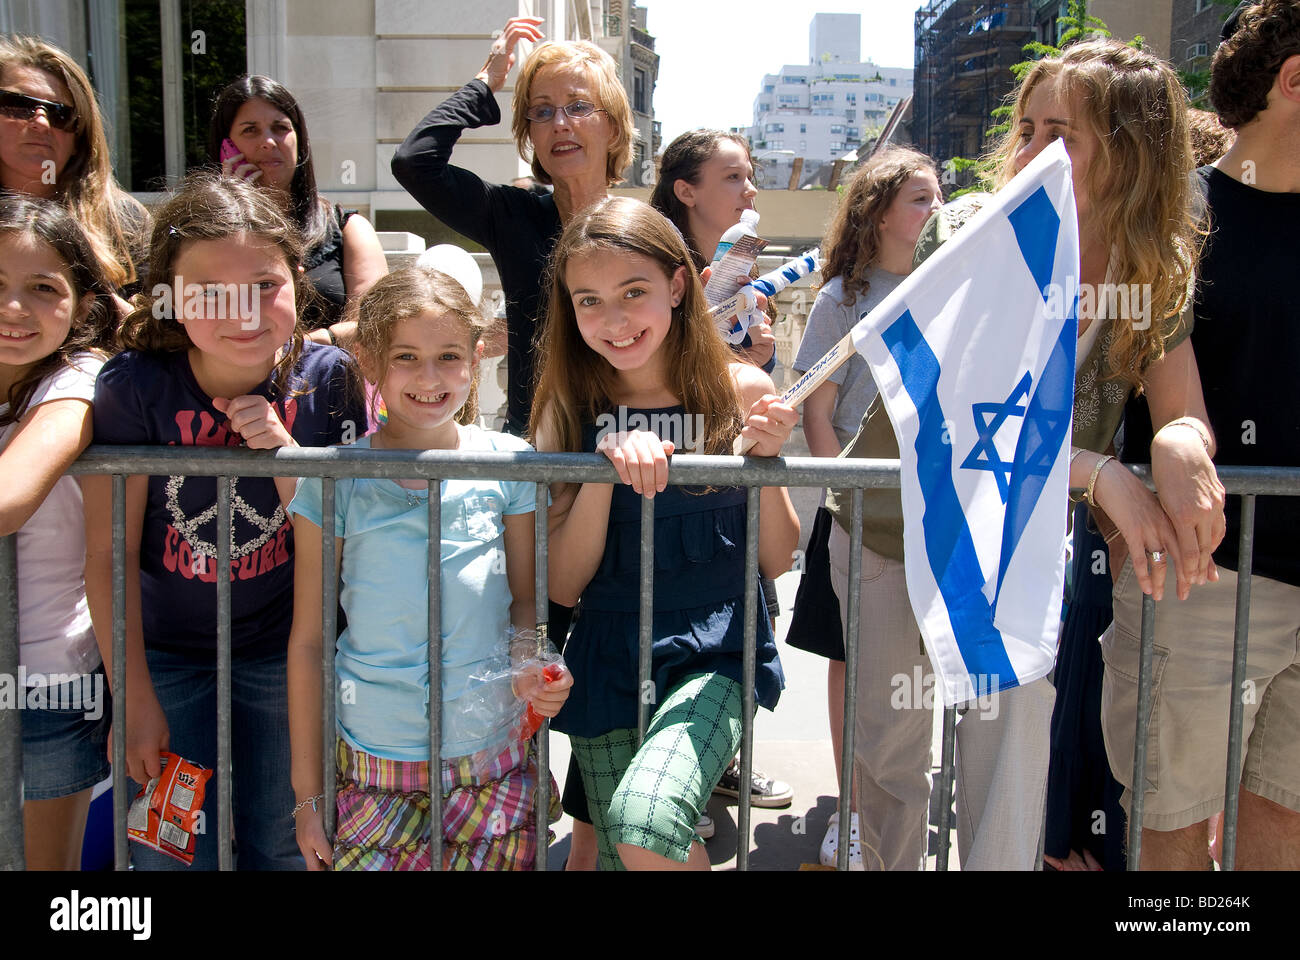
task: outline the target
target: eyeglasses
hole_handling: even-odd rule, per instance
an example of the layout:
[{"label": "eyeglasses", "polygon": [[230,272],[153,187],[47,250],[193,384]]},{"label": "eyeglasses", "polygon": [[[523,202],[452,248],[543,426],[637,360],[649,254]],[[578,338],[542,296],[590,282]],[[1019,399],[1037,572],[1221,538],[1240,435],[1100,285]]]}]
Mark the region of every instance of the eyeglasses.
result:
[{"label": "eyeglasses", "polygon": [[548,104],[537,105],[526,111],[525,116],[530,122],[544,123],[552,121],[557,111],[562,112],[569,120],[580,120],[588,117],[597,112],[608,112],[590,102],[582,100],[576,100],[566,106],[559,107]]},{"label": "eyeglasses", "polygon": [[52,128],[66,131],[72,129],[76,121],[76,112],[74,107],[66,104],[35,98],[12,91],[0,91],[0,115],[24,121],[34,120],[38,109],[43,110]]}]

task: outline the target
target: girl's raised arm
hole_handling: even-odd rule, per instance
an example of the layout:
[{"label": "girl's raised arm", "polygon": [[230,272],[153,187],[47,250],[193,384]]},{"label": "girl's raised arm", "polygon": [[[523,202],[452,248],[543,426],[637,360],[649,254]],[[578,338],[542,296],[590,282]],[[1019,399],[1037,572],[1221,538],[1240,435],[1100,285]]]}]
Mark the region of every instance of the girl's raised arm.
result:
[{"label": "girl's raised arm", "polygon": [[92,406],[85,400],[69,398],[49,401],[27,411],[7,446],[0,453],[0,536],[15,533],[31,518],[72,462],[76,460],[89,444],[93,433]]},{"label": "girl's raised arm", "polygon": [[[297,841],[309,870],[323,870],[332,863],[332,847],[325,833],[319,798],[323,793],[322,776],[323,746],[322,715],[322,537],[321,528],[300,514],[293,516],[295,547],[294,612],[287,653],[287,679],[290,735],[291,781],[295,796],[295,805],[304,804],[294,815]],[[336,579],[341,567],[344,539],[336,538]]]}]

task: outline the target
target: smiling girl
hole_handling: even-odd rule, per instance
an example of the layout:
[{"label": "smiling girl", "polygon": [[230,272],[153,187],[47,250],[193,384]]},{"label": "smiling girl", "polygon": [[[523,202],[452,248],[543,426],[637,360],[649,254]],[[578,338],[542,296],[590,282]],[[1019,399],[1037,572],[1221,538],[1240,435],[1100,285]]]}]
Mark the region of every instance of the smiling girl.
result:
[{"label": "smiling girl", "polygon": [[[444,800],[444,868],[473,870],[532,869],[538,843],[532,799],[538,775],[530,741],[496,741],[469,726],[470,678],[506,652],[509,630],[534,627],[534,483],[470,479],[441,481],[441,592],[443,689],[431,692],[428,685],[428,486],[425,480],[340,479],[335,498],[337,551],[347,625],[338,639],[337,676],[354,694],[337,698],[338,740],[327,746],[339,755],[338,836],[330,845],[318,806],[321,796],[321,480],[305,478],[290,506],[300,547],[289,669],[297,841],[310,870],[428,870],[430,802],[429,707],[441,709],[443,755],[433,768]],[[384,425],[356,445],[373,449],[492,451],[530,450],[523,440],[473,426],[484,320],[459,283],[442,273],[413,268],[386,276],[361,300],[357,343],[367,379],[375,383],[389,413]],[[553,679],[531,702],[537,714],[552,717],[566,698],[572,677]]]},{"label": "smiling girl", "polygon": [[[105,750],[110,715],[105,701],[85,702],[103,690],[103,670],[86,604],[83,575],[85,541],[80,487],[63,473],[89,443],[94,382],[111,340],[113,310],[110,288],[84,234],[73,217],[55,203],[8,195],[0,197],[0,535],[18,534],[20,664],[26,671],[28,688],[19,692],[30,706],[35,695],[44,708],[22,710],[24,843],[27,869],[77,869],[92,787],[109,773]],[[48,680],[52,674],[78,678],[53,685]]]},{"label": "smiling girl", "polygon": [[[99,443],[272,448],[296,445],[323,446],[363,432],[365,424],[346,353],[332,347],[304,343],[295,297],[302,254],[300,236],[264,192],[228,177],[201,175],[191,178],[158,211],[151,246],[149,279],[157,292],[183,290],[179,302],[147,296],[120,333],[126,350],[103,367],[96,389],[95,441]],[[159,773],[159,751],[168,749],[212,769],[216,767],[216,576],[231,578],[234,819],[240,869],[302,868],[292,841],[284,661],[292,611],[294,536],[284,508],[294,492],[293,478],[234,478],[231,564],[229,572],[216,570],[216,485],[214,477],[128,477],[126,494],[127,762],[130,778],[141,784]],[[110,478],[87,478],[87,590],[100,638],[110,637],[112,546]],[[213,870],[217,857],[215,828],[197,837],[195,867]],[[176,869],[177,861],[139,848],[132,853],[138,867]]]},{"label": "smiling girl", "polygon": [[[709,318],[701,284],[683,241],[671,223],[651,208],[628,198],[611,198],[594,206],[569,224],[557,248],[533,424],[538,450],[603,452],[615,466],[621,483],[556,484],[550,516],[549,586],[553,601],[582,608],[564,654],[576,678],[572,697],[553,726],[571,737],[604,868],[708,868],[708,858],[694,831],[702,809],[740,743],[746,492],[737,488],[701,491],[667,486],[668,457],[692,435],[697,453],[728,452],[737,433],[756,442],[754,456],[776,456],[798,417],[774,395],[770,378],[750,364],[735,363]],[[637,704],[651,692],[637,690],[641,496],[656,497],[651,721],[638,747]],[[770,577],[788,569],[799,526],[785,488],[767,487],[761,493],[760,571]],[[767,617],[757,617],[756,703],[772,709],[784,679]],[[613,433],[596,429],[606,413],[624,424],[641,415],[655,429]]]}]

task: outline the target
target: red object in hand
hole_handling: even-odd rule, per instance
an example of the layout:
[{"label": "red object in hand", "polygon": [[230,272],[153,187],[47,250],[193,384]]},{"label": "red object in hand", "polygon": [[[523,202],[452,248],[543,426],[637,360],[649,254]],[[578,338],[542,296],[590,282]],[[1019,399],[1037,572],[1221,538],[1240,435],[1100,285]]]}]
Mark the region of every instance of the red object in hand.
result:
[{"label": "red object in hand", "polygon": [[[540,728],[545,719],[535,711],[530,701],[526,706],[524,719],[521,727],[519,739],[525,740],[531,738]],[[549,664],[543,669],[543,677],[546,682],[553,682],[562,678],[564,670],[563,664],[557,662]]]}]

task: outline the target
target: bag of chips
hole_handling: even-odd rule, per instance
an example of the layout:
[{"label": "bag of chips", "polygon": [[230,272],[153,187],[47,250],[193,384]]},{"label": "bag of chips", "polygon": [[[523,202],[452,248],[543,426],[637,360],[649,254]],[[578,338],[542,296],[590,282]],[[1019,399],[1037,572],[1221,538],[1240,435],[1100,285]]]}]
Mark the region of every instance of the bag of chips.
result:
[{"label": "bag of chips", "polygon": [[128,814],[128,835],[130,839],[189,865],[193,863],[196,832],[202,832],[202,807],[207,782],[213,772],[172,753],[163,751],[160,756],[162,767],[160,776],[152,779],[133,799]]}]

